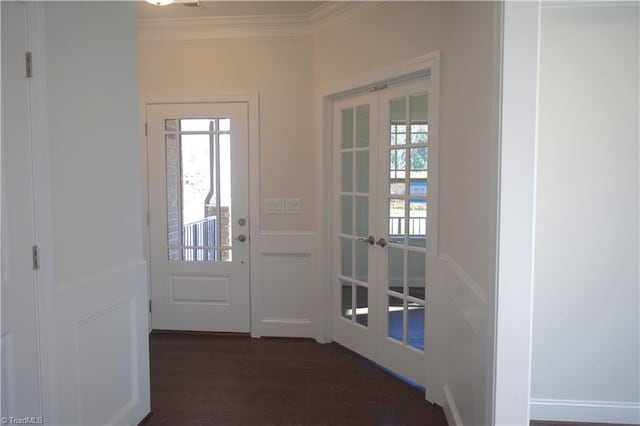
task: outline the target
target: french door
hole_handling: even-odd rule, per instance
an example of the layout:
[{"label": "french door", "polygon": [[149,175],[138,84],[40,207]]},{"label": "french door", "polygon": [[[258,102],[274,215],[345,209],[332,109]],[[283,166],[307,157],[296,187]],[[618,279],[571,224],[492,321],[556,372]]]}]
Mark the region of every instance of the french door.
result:
[{"label": "french door", "polygon": [[150,224],[149,231],[151,273],[152,329],[236,332],[250,332],[250,307],[248,193],[248,104],[240,102],[223,103],[147,104],[149,192]]},{"label": "french door", "polygon": [[391,85],[385,89],[339,100],[334,103],[334,161],[337,171],[334,182],[335,264],[333,337],[335,341],[342,344],[422,386],[426,385],[425,333],[428,263],[429,232],[436,224],[429,222],[428,207],[435,208],[428,192],[429,109],[429,79],[422,78],[406,83]]}]

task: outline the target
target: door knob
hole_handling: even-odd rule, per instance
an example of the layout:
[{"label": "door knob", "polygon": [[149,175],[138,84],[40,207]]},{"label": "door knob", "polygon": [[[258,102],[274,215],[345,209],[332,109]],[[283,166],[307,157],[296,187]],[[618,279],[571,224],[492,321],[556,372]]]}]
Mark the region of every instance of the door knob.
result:
[{"label": "door knob", "polygon": [[358,241],[365,242],[369,243],[370,245],[374,245],[375,241],[375,237],[371,235],[367,238],[365,238],[361,237],[357,239]]},{"label": "door knob", "polygon": [[245,234],[241,234],[236,238],[235,236],[233,239],[240,242],[244,242],[248,239],[247,238]]},{"label": "door knob", "polygon": [[379,245],[381,247],[385,247],[387,245],[387,241],[383,238],[380,238],[375,244]]}]

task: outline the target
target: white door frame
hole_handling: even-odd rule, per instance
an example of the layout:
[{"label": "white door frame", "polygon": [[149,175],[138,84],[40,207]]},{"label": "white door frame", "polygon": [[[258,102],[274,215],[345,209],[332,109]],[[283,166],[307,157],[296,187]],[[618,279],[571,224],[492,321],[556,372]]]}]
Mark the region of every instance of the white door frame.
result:
[{"label": "white door frame", "polygon": [[35,275],[36,289],[36,310],[38,317],[38,351],[41,410],[45,422],[56,425],[58,417],[57,412],[55,354],[55,325],[52,228],[49,149],[47,111],[44,18],[44,3],[32,2],[25,2],[27,13],[27,45],[32,54],[33,73],[29,90],[30,114],[29,118],[31,135],[34,211],[34,238],[39,247],[39,269]]},{"label": "white door frame", "polygon": [[[149,257],[149,230],[147,218],[149,208],[148,189],[149,191],[148,172],[147,140],[145,129],[147,104],[212,103],[247,103],[248,107],[249,169],[249,227],[248,234],[250,238],[250,273],[251,337],[260,337],[260,319],[262,294],[257,277],[260,272],[257,268],[259,255],[260,209],[260,163],[259,102],[260,98],[258,90],[248,90],[237,94],[214,94],[194,97],[184,96],[147,96],[141,97],[139,113],[141,123],[139,137],[141,142],[142,176],[142,187],[144,204],[142,221],[144,225],[144,256],[149,269],[147,276],[148,299],[150,300],[150,291],[151,263]],[[151,332],[151,320],[149,326]]]},{"label": "white door frame", "polygon": [[[319,103],[316,108],[317,130],[317,158],[321,159],[317,174],[317,203],[321,208],[317,226],[322,237],[317,240],[320,266],[321,264],[321,285],[314,289],[313,299],[321,302],[322,312],[316,313],[315,318],[319,325],[315,328],[315,337],[317,341],[324,343],[332,341],[332,315],[334,310],[332,297],[333,275],[333,259],[332,255],[333,243],[333,147],[333,102],[339,97],[364,91],[378,85],[407,80],[429,73],[432,87],[430,95],[434,97],[434,103],[439,106],[440,70],[440,52],[436,51],[429,54],[415,58],[407,62],[374,71],[350,80],[343,81],[331,86],[320,89],[316,97]],[[438,133],[439,107],[434,111],[430,111],[430,121],[435,123],[433,131]],[[441,363],[427,353],[427,371],[437,371],[428,366]]]}]

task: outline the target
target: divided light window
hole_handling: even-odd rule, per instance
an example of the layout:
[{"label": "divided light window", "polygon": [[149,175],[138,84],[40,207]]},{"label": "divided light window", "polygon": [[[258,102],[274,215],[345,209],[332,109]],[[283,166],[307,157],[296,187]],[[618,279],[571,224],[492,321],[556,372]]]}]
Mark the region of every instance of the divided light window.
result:
[{"label": "divided light window", "polygon": [[232,258],[231,235],[232,211],[231,188],[231,121],[226,118],[173,118],[164,120],[166,157],[167,195],[167,225],[168,259],[176,261],[207,261],[230,262]]}]

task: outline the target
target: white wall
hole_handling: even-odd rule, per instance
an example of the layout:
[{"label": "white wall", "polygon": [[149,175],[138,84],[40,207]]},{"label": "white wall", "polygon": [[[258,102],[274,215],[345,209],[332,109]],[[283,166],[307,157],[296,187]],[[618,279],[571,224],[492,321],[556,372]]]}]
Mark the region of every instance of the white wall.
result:
[{"label": "white wall", "polygon": [[[262,198],[301,198],[301,213],[293,215],[261,215],[261,230],[274,231],[308,231],[314,229],[316,214],[313,195],[308,189],[313,187],[316,163],[313,157],[312,122],[312,58],[310,37],[277,40],[239,39],[176,41],[140,40],[139,45],[139,68],[140,94],[142,98],[149,96],[199,97],[260,91],[260,186]],[[260,205],[251,205],[252,209],[262,209]]]},{"label": "white wall", "polygon": [[576,421],[640,423],[639,208],[639,3],[543,8],[541,32],[539,139],[532,375],[532,418]]},{"label": "white wall", "polygon": [[57,403],[58,419],[46,419],[53,424],[136,424],[150,411],[149,398],[147,319],[146,264],[143,260],[140,181],[141,167],[137,136],[138,126],[138,102],[135,4],[131,2],[46,2],[44,9],[45,67],[36,72],[46,72],[48,132],[50,164],[51,217],[53,233],[54,306],[55,316],[48,320],[54,325],[56,349],[55,388],[51,396]]},{"label": "white wall", "polygon": [[[441,339],[447,343],[435,351],[444,369],[430,374],[442,374],[440,389],[430,389],[430,397],[452,410],[464,424],[488,424],[490,420],[492,365],[493,295],[495,284],[495,253],[498,129],[499,4],[486,2],[392,2],[374,8],[342,24],[317,35],[314,40],[314,64],[316,88],[320,91],[397,63],[402,63],[437,50],[441,51],[439,232],[439,285],[434,291],[443,291],[447,305],[431,315],[444,323]],[[443,394],[446,385],[448,397]]]}]

